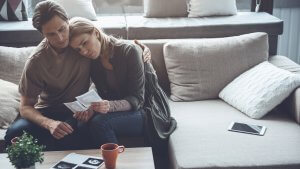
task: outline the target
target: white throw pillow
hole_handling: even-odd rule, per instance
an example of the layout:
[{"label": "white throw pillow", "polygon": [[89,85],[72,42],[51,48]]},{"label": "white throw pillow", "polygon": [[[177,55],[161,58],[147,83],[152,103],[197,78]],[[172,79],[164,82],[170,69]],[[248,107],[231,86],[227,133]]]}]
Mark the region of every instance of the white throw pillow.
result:
[{"label": "white throw pillow", "polygon": [[234,15],[237,13],[236,0],[190,0],[188,6],[188,17],[202,17],[207,16],[226,15]]},{"label": "white throw pillow", "polygon": [[276,106],[281,103],[284,99],[288,97],[293,90],[300,85],[300,75],[292,73],[288,71],[279,68],[266,61],[265,61],[245,72],[239,76],[230,83],[220,92],[219,97],[229,104],[238,109],[250,117],[256,119],[260,119]]},{"label": "white throw pillow", "polygon": [[67,13],[69,18],[76,17],[83,17],[92,20],[97,20],[97,18],[95,10],[93,6],[92,0],[52,0],[60,4],[65,9]]},{"label": "white throw pillow", "polygon": [[4,80],[0,79],[0,128],[7,128],[16,118],[18,114],[19,110],[20,99],[20,95],[18,91],[18,87],[17,85]]}]

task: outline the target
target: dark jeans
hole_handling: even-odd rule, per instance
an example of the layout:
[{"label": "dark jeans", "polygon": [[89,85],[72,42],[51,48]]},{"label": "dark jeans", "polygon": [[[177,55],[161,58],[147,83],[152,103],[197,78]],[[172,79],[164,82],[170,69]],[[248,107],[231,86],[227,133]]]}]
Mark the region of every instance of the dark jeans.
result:
[{"label": "dark jeans", "polygon": [[41,144],[46,145],[46,150],[59,150],[76,149],[80,149],[81,144],[85,144],[83,140],[79,138],[87,138],[87,135],[82,137],[82,134],[85,134],[88,126],[84,123],[80,123],[72,117],[73,113],[69,109],[63,105],[59,105],[59,106],[43,108],[38,110],[45,116],[52,119],[61,121],[66,122],[71,125],[74,130],[72,134],[68,135],[61,139],[56,139],[51,135],[50,131],[24,118],[20,118],[13,123],[8,129],[5,136],[5,142],[6,146],[11,144],[11,139],[22,135],[24,130],[30,134],[35,138],[38,139],[38,143]]},{"label": "dark jeans", "polygon": [[130,111],[126,112],[113,112],[105,114],[96,113],[93,117],[88,123],[89,123],[89,129],[93,144],[94,147],[98,147],[103,144],[106,143],[114,143],[118,144],[118,142],[117,137],[124,136],[130,137],[130,136],[134,137],[139,136],[144,136],[143,131],[143,117],[140,111]]}]

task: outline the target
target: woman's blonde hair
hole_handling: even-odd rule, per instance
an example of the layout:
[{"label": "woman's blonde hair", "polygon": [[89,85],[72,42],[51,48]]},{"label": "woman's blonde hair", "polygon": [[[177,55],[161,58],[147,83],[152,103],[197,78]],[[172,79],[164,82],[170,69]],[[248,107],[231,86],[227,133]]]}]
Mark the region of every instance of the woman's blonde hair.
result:
[{"label": "woman's blonde hair", "polygon": [[104,33],[104,31],[99,27],[98,27],[95,25],[89,20],[85,18],[79,17],[74,17],[70,19],[69,24],[69,29],[70,33],[69,34],[71,43],[72,39],[79,35],[86,33],[91,34],[95,31],[98,33],[98,37],[97,37],[100,42],[101,46],[101,50],[100,55],[110,55],[108,54],[112,51],[113,45],[117,40],[117,39]]}]

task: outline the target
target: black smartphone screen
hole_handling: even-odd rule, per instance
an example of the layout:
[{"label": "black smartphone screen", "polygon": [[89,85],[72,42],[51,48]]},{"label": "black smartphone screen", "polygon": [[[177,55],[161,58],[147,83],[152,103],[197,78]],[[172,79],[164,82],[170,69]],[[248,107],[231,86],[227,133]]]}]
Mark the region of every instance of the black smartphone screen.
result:
[{"label": "black smartphone screen", "polygon": [[248,124],[240,123],[235,122],[231,128],[230,130],[235,131],[249,133],[253,134],[257,134],[259,135],[263,127],[261,126],[256,125],[252,125]]}]

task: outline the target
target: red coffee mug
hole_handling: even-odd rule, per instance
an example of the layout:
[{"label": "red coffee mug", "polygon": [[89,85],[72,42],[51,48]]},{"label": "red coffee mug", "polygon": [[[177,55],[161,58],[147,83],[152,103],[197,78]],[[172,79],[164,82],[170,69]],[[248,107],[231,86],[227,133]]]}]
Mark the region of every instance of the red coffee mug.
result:
[{"label": "red coffee mug", "polygon": [[116,162],[117,160],[118,154],[124,152],[125,148],[123,145],[119,145],[112,143],[106,143],[101,146],[101,153],[104,160],[105,165],[107,169],[115,169],[116,167]]},{"label": "red coffee mug", "polygon": [[15,138],[11,139],[11,144],[14,145],[15,145],[19,138],[20,137],[13,137]]}]

